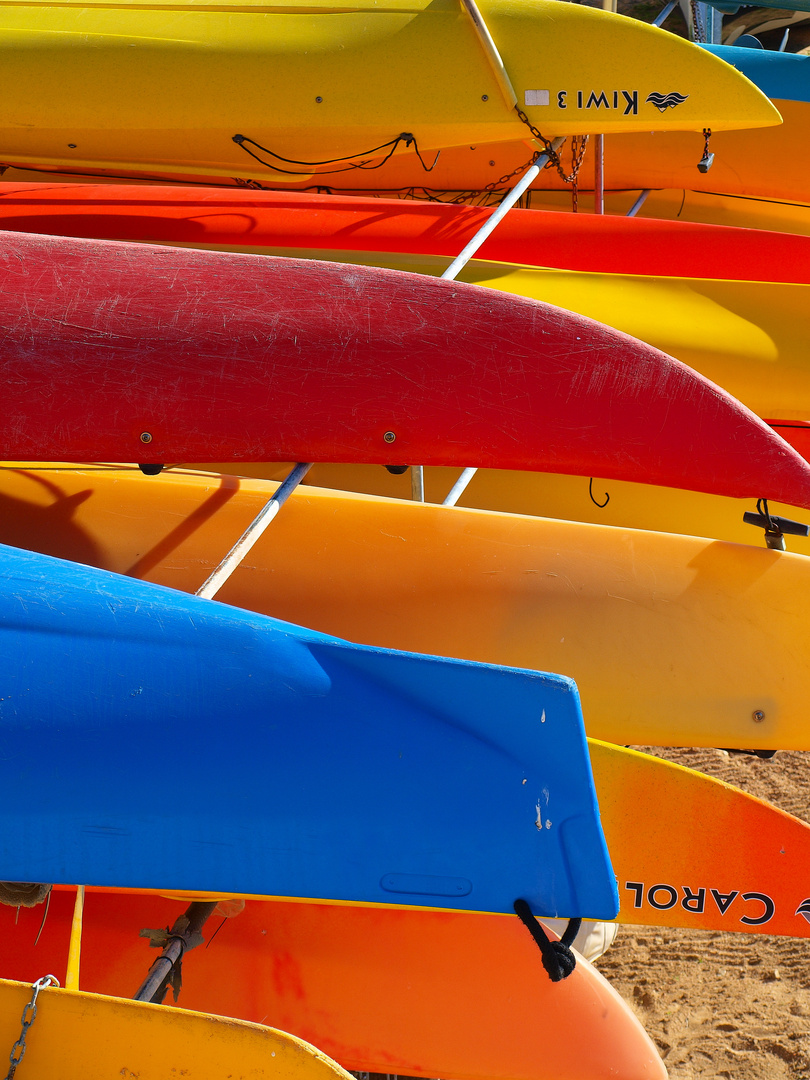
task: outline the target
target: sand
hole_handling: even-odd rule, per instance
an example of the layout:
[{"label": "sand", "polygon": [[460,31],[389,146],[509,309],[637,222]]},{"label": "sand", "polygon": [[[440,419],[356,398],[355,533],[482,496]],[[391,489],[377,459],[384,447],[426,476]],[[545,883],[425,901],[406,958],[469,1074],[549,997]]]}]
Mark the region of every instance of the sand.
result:
[{"label": "sand", "polygon": [[[717,1077],[732,1080],[784,1080],[810,1077],[810,940],[715,932],[633,927],[622,927],[612,948],[595,964],[631,1006],[658,1047],[672,1080]],[[712,750],[638,747],[645,752],[653,753],[723,780],[772,803],[807,821],[810,816],[810,761],[804,753],[781,752],[769,761]]]}]

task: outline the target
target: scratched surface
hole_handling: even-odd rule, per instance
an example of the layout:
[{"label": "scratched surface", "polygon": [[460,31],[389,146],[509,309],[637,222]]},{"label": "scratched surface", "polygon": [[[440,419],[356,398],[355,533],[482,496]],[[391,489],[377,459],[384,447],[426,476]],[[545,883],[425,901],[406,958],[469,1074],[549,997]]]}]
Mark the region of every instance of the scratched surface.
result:
[{"label": "scratched surface", "polygon": [[6,459],[169,461],[228,459],[484,465],[612,477],[744,497],[764,496],[798,506],[810,506],[810,466],[755,416],[719,388],[665,354],[608,327],[538,301],[394,271],[242,255],[5,233],[0,254],[5,283],[0,303],[0,339],[4,409],[0,455]]}]

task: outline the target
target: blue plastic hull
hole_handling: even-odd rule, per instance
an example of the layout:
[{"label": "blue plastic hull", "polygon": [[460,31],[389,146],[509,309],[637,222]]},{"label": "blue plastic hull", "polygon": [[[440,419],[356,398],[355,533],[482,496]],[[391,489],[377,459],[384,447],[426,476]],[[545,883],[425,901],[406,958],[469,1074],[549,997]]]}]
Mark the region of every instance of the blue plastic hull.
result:
[{"label": "blue plastic hull", "polygon": [[[810,56],[760,49],[718,45],[703,45],[702,47],[738,69],[772,100],[787,100],[801,102],[810,102]],[[797,4],[784,3],[780,1],[770,6],[800,10],[810,10],[810,0]]]},{"label": "blue plastic hull", "polygon": [[613,918],[619,900],[599,820],[576,687],[564,677],[362,647],[232,607],[44,556],[0,547],[0,729],[2,733],[2,879],[292,897],[506,912],[520,896],[539,914]]}]

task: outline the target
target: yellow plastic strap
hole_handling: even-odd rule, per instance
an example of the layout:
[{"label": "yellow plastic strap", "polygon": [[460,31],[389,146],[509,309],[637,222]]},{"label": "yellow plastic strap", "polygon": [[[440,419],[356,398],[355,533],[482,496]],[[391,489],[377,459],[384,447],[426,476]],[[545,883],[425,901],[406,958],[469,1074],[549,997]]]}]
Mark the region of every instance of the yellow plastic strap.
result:
[{"label": "yellow plastic strap", "polygon": [[83,915],[84,895],[84,886],[78,886],[76,896],[72,921],[65,984],[65,988],[76,990],[80,989],[79,985]]}]

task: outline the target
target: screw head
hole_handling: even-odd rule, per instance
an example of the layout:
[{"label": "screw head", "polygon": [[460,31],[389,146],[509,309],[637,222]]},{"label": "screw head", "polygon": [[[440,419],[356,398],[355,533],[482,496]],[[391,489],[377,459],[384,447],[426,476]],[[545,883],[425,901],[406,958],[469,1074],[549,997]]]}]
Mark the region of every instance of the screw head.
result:
[{"label": "screw head", "polygon": [[145,444],[151,443],[153,437],[152,437],[151,433],[147,432],[143,432],[140,436],[140,441]]},{"label": "screw head", "polygon": [[765,714],[762,710],[757,710],[752,713],[752,718],[754,722],[758,723],[762,722],[765,718]]},{"label": "screw head", "polygon": [[389,444],[393,443],[396,439],[396,434],[392,431],[386,431],[383,436],[384,441]]},{"label": "screw head", "polygon": [[489,162],[489,166],[492,167],[494,167],[496,163],[495,162],[494,160],[490,160]]},{"label": "screw head", "polygon": [[68,143],[68,148],[70,148],[72,149],[77,147],[77,144],[70,143],[69,145]]},{"label": "screw head", "polygon": [[488,101],[488,99],[489,99],[487,94],[485,94],[481,96],[481,100],[484,102]]},{"label": "screw head", "polygon": [[320,104],[321,102],[322,104],[323,100],[322,96],[316,96],[315,101]]}]

